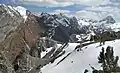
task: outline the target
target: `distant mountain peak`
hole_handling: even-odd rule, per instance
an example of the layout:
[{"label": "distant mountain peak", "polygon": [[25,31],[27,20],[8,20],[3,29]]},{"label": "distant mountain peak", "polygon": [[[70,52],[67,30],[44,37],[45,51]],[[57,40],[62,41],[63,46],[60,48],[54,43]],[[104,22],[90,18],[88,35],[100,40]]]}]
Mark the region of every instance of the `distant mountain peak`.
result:
[{"label": "distant mountain peak", "polygon": [[107,25],[108,24],[114,24],[116,22],[112,16],[108,16],[103,19],[98,22],[100,22],[105,21]]}]

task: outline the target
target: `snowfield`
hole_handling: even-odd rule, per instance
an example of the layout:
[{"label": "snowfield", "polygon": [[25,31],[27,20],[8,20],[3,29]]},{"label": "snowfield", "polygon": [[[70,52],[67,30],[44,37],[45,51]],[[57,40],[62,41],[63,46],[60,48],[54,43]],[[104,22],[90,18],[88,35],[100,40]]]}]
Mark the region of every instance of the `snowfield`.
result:
[{"label": "snowfield", "polygon": [[[105,43],[106,44],[100,47],[96,47],[100,44],[98,43],[92,44],[84,47],[82,48],[84,51],[85,52],[80,52],[74,51],[73,50],[75,49],[73,48],[75,48],[77,44],[75,43],[70,43],[69,46],[64,50],[66,50],[66,54],[65,54],[61,57],[55,60],[56,61],[52,64],[49,64],[45,66],[41,69],[42,73],[84,73],[84,70],[87,69],[90,71],[87,73],[91,73],[92,70],[89,65],[90,64],[96,68],[99,69],[101,68],[97,61],[98,61],[97,58],[99,54],[99,51],[100,53],[102,47],[104,47],[106,49],[107,46],[111,46],[113,47],[115,56],[119,56],[120,58],[120,44],[119,46],[120,40],[116,40],[114,41],[109,41]],[[60,62],[60,58],[61,59],[65,56],[70,52],[72,51],[73,51],[68,57],[63,61],[59,64],[57,65],[56,65],[59,60]],[[119,67],[120,65],[120,59],[119,61]]]}]

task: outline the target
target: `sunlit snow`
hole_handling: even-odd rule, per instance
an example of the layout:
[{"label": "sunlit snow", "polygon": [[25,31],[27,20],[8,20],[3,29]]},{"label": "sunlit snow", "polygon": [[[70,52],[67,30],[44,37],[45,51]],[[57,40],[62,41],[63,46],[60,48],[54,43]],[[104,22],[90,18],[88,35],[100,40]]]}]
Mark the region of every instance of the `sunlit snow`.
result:
[{"label": "sunlit snow", "polygon": [[[119,49],[120,47],[119,42],[120,44],[120,40],[114,40],[116,41],[112,41],[106,42],[107,43],[103,46],[99,47],[96,47],[100,44],[98,43],[93,44],[83,47],[82,50],[83,48],[84,52],[76,52],[78,51],[71,52],[73,53],[66,58],[66,59],[56,66],[56,64],[59,60],[65,56],[66,55],[64,55],[56,60],[53,64],[49,64],[42,68],[42,73],[83,73],[85,69],[87,69],[90,71],[87,73],[91,73],[91,69],[92,70],[89,65],[90,64],[96,68],[99,69],[101,69],[100,64],[98,64],[97,59],[98,56],[100,51],[101,51],[101,48],[104,47],[106,48],[107,46],[111,46],[115,49],[114,50],[116,56],[120,56],[120,49]],[[70,43],[66,51],[67,51],[67,53],[73,50],[77,44],[75,43]],[[119,64],[120,66],[120,62],[119,60]]]},{"label": "sunlit snow", "polygon": [[27,18],[26,11],[27,9],[21,6],[18,6],[13,9],[17,10],[20,14],[25,20],[25,22]]}]

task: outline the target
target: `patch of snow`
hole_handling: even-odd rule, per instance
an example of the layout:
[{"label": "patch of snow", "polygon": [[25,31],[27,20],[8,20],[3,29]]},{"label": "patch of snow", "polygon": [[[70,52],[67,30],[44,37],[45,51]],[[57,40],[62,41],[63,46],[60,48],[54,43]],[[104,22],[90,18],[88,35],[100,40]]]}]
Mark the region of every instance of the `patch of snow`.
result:
[{"label": "patch of snow", "polygon": [[[14,15],[8,8],[8,12],[11,16],[15,16]],[[7,6],[12,10],[14,9],[10,6]]]},{"label": "patch of snow", "polygon": [[18,11],[20,14],[25,20],[25,22],[27,18],[26,11],[27,9],[21,6],[18,6],[13,8]]},{"label": "patch of snow", "polygon": [[117,32],[118,31],[120,31],[120,23],[115,23],[110,25],[111,29]]},{"label": "patch of snow", "polygon": [[95,35],[94,31],[91,31],[91,35],[95,36],[96,34]]},{"label": "patch of snow", "polygon": [[41,52],[41,58],[45,56],[48,52],[52,50],[52,47],[48,48],[47,47],[47,51]]},{"label": "patch of snow", "polygon": [[81,38],[81,36],[80,35],[76,35],[76,38]]},{"label": "patch of snow", "polygon": [[79,20],[78,23],[80,25],[86,25],[87,26],[91,24],[88,22],[83,21],[85,20]]},{"label": "patch of snow", "polygon": [[[42,52],[41,53],[41,58],[45,56],[47,53],[51,51],[53,47],[49,47],[51,48],[47,48],[46,51]],[[59,48],[61,45],[62,44],[57,44],[57,48]],[[45,38],[44,36],[43,39]],[[56,50],[57,50],[57,49],[56,48]]]},{"label": "patch of snow", "polygon": [[15,16],[13,14],[5,4],[2,4],[7,12],[8,13],[12,16]]}]

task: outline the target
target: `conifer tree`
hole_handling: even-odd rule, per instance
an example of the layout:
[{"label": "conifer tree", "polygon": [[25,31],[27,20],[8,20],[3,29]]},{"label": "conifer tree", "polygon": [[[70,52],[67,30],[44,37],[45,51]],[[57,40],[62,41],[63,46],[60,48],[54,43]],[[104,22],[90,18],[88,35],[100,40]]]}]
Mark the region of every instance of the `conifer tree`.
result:
[{"label": "conifer tree", "polygon": [[102,50],[99,55],[98,58],[98,63],[99,63],[103,64],[100,66],[102,67],[104,72],[110,73],[117,70],[115,69],[118,68],[118,64],[117,63],[119,59],[119,57],[117,55],[115,58],[114,54],[113,47],[108,46],[106,49],[106,53],[103,47]]}]

